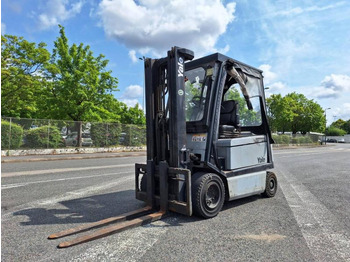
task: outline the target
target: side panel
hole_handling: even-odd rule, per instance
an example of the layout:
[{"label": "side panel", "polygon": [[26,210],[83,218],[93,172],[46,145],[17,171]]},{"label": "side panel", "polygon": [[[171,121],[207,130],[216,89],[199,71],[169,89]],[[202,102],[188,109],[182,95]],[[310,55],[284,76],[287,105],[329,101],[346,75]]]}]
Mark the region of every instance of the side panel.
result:
[{"label": "side panel", "polygon": [[252,173],[244,175],[231,177],[227,179],[229,191],[229,200],[232,200],[245,197],[252,195],[263,193],[265,191],[266,177],[266,171],[262,171],[260,172]]},{"label": "side panel", "polygon": [[268,156],[267,155],[267,144],[265,136],[259,135],[261,136],[254,136],[241,138],[225,139],[219,139],[217,143],[218,155],[219,157],[223,157],[225,160],[225,170],[230,170],[263,164],[267,163]]}]

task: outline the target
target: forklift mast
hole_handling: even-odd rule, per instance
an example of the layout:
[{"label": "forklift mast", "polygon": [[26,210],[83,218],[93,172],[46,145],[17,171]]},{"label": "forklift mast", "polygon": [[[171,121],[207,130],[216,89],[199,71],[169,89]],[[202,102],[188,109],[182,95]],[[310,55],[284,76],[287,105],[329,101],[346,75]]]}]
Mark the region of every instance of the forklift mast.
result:
[{"label": "forklift mast", "polygon": [[184,75],[185,69],[185,61],[192,60],[194,56],[193,51],[182,48],[174,47],[168,52],[167,57],[159,59],[145,59],[145,66],[146,117],[147,131],[147,164],[136,164],[135,169],[136,179],[136,198],[147,202],[148,205],[154,208],[160,206],[161,210],[171,210],[188,215],[192,214],[191,204],[190,171],[186,168],[189,161],[189,153],[186,147],[187,142],[186,131]]},{"label": "forklift mast", "polygon": [[157,59],[151,59],[147,58],[145,62],[145,69],[146,113],[147,135],[147,161],[153,161],[157,165],[162,161],[166,161],[171,167],[186,168],[187,162],[186,135],[185,104],[184,76],[185,70],[184,65],[185,61],[193,59],[194,55],[192,51],[184,48],[173,47],[168,53],[167,58]]}]

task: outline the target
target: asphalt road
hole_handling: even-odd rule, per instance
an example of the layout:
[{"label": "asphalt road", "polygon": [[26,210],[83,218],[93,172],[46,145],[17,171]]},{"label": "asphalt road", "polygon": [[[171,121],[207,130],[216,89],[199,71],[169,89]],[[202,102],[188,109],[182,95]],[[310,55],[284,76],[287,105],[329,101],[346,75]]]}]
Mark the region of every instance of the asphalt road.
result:
[{"label": "asphalt road", "polygon": [[275,197],[270,199],[255,196],[226,203],[221,213],[213,219],[205,220],[194,217],[187,217],[172,213],[163,220],[91,242],[65,249],[56,249],[59,240],[47,240],[47,236],[52,233],[143,207],[143,203],[134,198],[134,162],[145,162],[145,156],[90,159],[9,163],[2,163],[1,196],[2,237],[1,261],[8,261],[350,261],[350,144],[336,144],[325,147],[275,150],[275,171],[279,180],[279,189]]}]

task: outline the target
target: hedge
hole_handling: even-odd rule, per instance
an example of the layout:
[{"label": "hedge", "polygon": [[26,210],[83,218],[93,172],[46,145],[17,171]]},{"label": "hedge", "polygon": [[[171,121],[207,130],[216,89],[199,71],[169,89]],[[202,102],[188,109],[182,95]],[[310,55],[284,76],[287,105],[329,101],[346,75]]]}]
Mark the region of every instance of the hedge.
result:
[{"label": "hedge", "polygon": [[43,126],[33,129],[27,130],[26,132],[25,141],[25,145],[26,147],[35,148],[55,148],[59,147],[63,145],[63,142],[58,128],[54,126],[50,126],[46,125],[47,126]]},{"label": "hedge", "polygon": [[126,131],[127,131],[125,137],[125,142],[124,142],[126,146],[139,146],[146,145],[146,127],[142,127],[133,125],[129,125]]},{"label": "hedge", "polygon": [[312,138],[308,136],[304,136],[292,137],[288,135],[273,135],[273,138],[276,144],[286,144],[284,145],[291,144],[308,144],[313,143]]},{"label": "hedge", "polygon": [[117,145],[122,136],[122,124],[116,123],[108,123],[110,124],[102,123],[92,123],[91,126],[91,137],[95,146],[100,147]]},{"label": "hedge", "polygon": [[19,125],[12,123],[11,124],[11,131],[10,128],[10,122],[3,120],[1,122],[1,149],[16,149],[20,147],[22,143],[23,135],[23,128]]},{"label": "hedge", "polygon": [[273,135],[273,138],[276,144],[289,144],[291,140],[291,137],[288,135]]}]

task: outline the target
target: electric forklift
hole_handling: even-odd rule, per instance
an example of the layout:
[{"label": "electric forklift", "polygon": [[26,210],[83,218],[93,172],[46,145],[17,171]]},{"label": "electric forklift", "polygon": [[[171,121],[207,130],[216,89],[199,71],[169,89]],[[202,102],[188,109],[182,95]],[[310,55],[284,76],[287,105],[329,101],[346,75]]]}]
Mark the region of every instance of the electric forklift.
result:
[{"label": "electric forklift", "polygon": [[81,232],[119,222],[106,228],[101,229],[91,234],[61,243],[58,247],[67,247],[92,240],[160,219],[170,211],[190,216],[194,214],[204,218],[214,218],[221,210],[225,202],[261,193],[266,197],[273,197],[277,190],[277,179],[275,174],[269,170],[274,167],[272,149],[273,141],[267,119],[262,71],[218,53],[194,60],[194,53],[189,49],[173,47],[164,58],[156,59],[147,58],[144,62],[145,72],[146,119],[147,131],[147,163],[135,163],[135,188],[136,198],[146,203],[146,207],[128,213],[50,235],[49,239],[53,239]]}]

